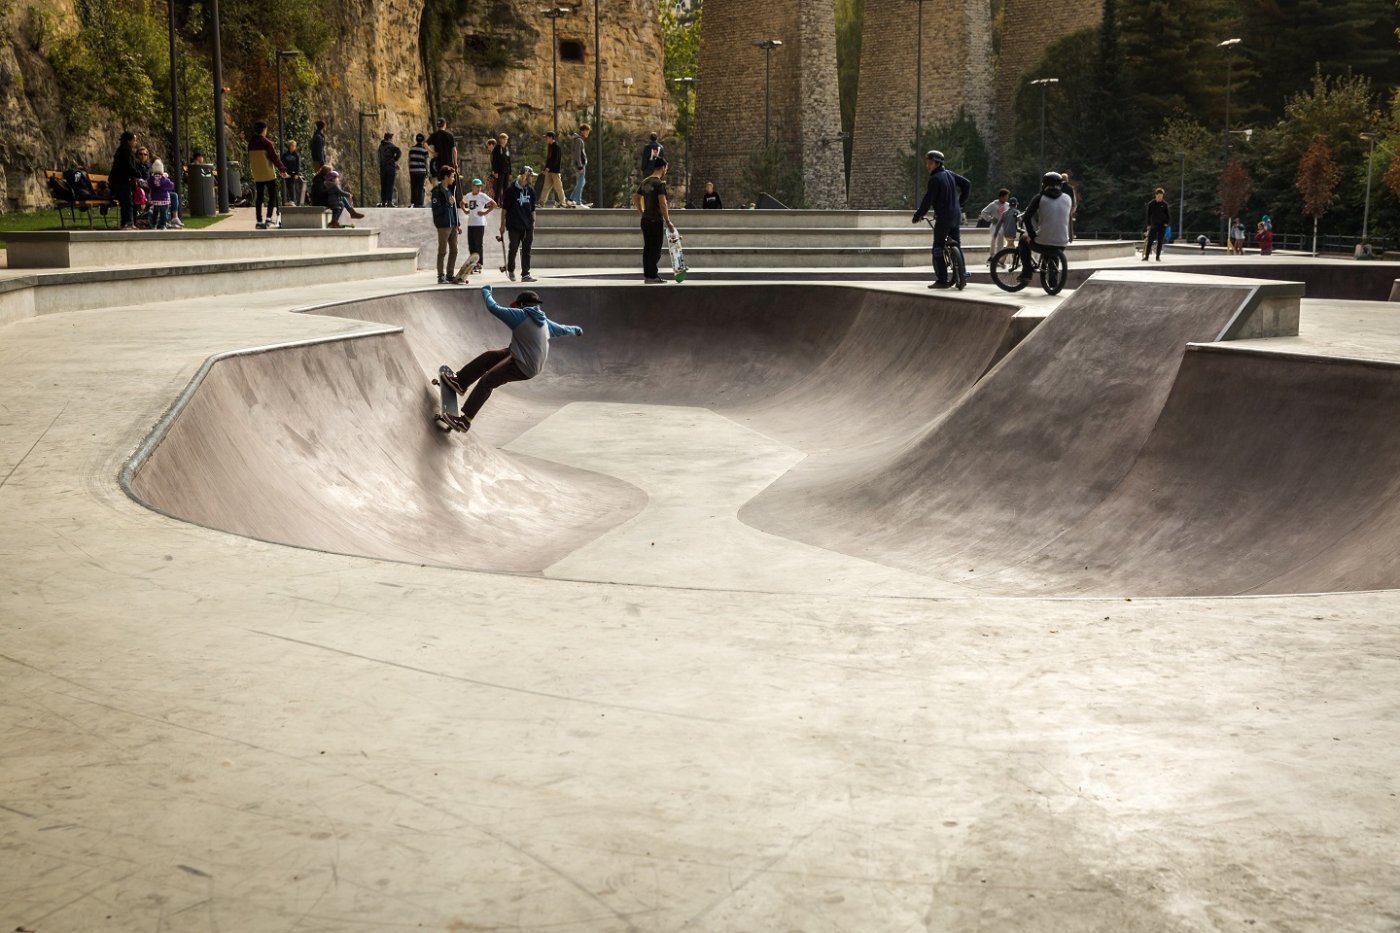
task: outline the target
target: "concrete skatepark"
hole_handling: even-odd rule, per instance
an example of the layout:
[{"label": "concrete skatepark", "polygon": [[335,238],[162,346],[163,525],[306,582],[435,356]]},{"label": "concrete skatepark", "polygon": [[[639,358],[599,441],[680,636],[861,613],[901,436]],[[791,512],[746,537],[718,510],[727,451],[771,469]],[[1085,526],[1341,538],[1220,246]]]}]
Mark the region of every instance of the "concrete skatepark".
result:
[{"label": "concrete skatepark", "polygon": [[[1185,253],[1168,270],[1110,258],[1072,293],[1006,295],[983,283],[950,297],[864,269],[844,283],[703,281],[652,289],[576,269],[540,268],[547,311],[586,333],[555,344],[546,376],[498,391],[469,436],[434,430],[429,372],[505,340],[473,290],[437,288],[394,256],[366,258],[367,274],[293,286],[249,255],[173,282],[125,287],[101,270],[72,267],[70,280],[10,287],[3,336],[5,636],[0,921],[28,929],[1113,930],[1393,930],[1400,921],[1396,834],[1395,411],[1400,334],[1393,303],[1345,299],[1267,273],[1202,276]],[[67,311],[44,288],[98,295],[110,301]]]}]

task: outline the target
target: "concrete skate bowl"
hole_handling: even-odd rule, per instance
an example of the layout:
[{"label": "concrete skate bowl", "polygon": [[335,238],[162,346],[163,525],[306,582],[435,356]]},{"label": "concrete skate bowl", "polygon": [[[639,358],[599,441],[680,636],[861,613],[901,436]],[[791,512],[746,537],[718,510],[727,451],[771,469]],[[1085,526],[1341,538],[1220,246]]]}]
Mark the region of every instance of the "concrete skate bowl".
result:
[{"label": "concrete skate bowl", "polygon": [[[663,464],[648,435],[647,411],[698,413],[690,434],[669,434],[663,447],[732,425],[759,448],[774,444],[800,453],[732,508],[741,524],[774,541],[900,573],[862,591],[906,596],[905,579],[927,580],[930,592],[1006,595],[1230,595],[1390,588],[1400,582],[1400,441],[1391,430],[1400,401],[1400,371],[1388,366],[1244,351],[1213,342],[1239,334],[1300,295],[1296,285],[1200,277],[1177,283],[1121,273],[1091,279],[1009,353],[1013,308],[1001,303],[819,285],[537,287],[552,318],[584,326],[584,337],[556,340],[545,375],[497,391],[469,435],[441,435],[431,425],[430,372],[507,341],[504,327],[483,311],[476,290],[432,290],[337,306],[321,312],[380,322],[403,331],[218,360],[133,473],[131,493],[168,514],[253,537],[345,553],[474,569],[533,571],[579,579],[647,582],[619,568],[646,563],[647,545],[582,571],[568,562],[644,521],[657,492],[640,493],[637,476],[530,442],[550,425],[570,427],[600,452]],[[707,571],[726,539],[694,551],[687,587],[730,586]],[[732,456],[670,463],[671,475],[745,468]],[[602,430],[618,413],[638,419],[613,434]]]}]

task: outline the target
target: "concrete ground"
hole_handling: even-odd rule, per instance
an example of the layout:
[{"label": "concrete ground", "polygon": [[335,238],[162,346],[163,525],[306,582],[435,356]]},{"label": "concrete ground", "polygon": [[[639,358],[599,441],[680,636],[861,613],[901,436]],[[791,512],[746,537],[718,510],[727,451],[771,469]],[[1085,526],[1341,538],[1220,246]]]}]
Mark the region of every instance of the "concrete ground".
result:
[{"label": "concrete ground", "polygon": [[[27,930],[1015,930],[1033,931],[1394,930],[1400,927],[1399,641],[1395,592],[1205,599],[1017,599],[947,595],[873,596],[831,583],[824,563],[787,560],[781,591],[686,584],[687,548],[624,564],[623,583],[584,582],[379,561],[264,543],[164,518],[126,497],[117,479],[123,466],[213,353],[366,332],[367,324],[286,310],[400,291],[417,277],[37,317],[0,330],[0,632],[0,925]],[[731,530],[743,496],[714,489],[744,438],[718,422],[719,447],[686,446],[694,467],[646,488],[649,499],[702,497]],[[1400,354],[1400,333],[1383,307],[1305,307],[1300,341]],[[587,451],[593,470],[627,472],[618,448],[718,415],[642,409],[595,411],[593,424],[620,423]],[[730,579],[770,559],[761,542],[749,541]],[[541,456],[548,433],[512,442]],[[762,470],[781,469],[787,453],[772,445]],[[684,521],[705,554],[721,546]]]}]

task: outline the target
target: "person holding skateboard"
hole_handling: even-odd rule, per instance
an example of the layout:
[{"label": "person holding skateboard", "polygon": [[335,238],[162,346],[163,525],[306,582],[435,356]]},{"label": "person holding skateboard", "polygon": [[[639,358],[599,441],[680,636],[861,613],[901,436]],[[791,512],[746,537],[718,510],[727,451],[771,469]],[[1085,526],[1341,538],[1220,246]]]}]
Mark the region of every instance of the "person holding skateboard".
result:
[{"label": "person holding skateboard", "polygon": [[656,284],[664,282],[659,275],[659,263],[667,230],[675,235],[675,227],[670,218],[665,179],[667,163],[664,157],[658,155],[653,161],[651,172],[641,183],[633,198],[634,206],[640,215],[640,225],[643,236],[643,252],[644,284]]},{"label": "person holding skateboard", "polygon": [[441,372],[440,380],[458,395],[470,393],[462,406],[461,414],[454,417],[449,413],[445,418],[455,430],[469,431],[473,420],[496,388],[507,383],[532,379],[542,371],[548,356],[550,338],[560,336],[582,336],[582,327],[559,324],[548,319],[542,309],[539,296],[532,290],[521,291],[509,306],[501,306],[494,300],[491,285],[482,286],[483,300],[487,309],[511,329],[511,342],[507,348],[485,351],[455,373]]},{"label": "person holding skateboard", "polygon": [[464,281],[453,274],[456,264],[458,248],[458,238],[462,229],[461,220],[454,190],[456,173],[452,166],[444,166],[438,170],[440,182],[431,191],[431,210],[438,243],[436,256],[437,284],[460,284]]}]

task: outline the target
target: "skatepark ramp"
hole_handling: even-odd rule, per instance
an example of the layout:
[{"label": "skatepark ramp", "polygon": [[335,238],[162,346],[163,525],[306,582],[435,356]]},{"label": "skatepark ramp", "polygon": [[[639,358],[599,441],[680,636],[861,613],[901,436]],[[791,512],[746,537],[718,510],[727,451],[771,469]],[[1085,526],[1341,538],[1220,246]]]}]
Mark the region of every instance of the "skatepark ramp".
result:
[{"label": "skatepark ramp", "polygon": [[[839,286],[538,287],[551,318],[584,327],[584,338],[556,340],[545,375],[498,391],[469,435],[439,433],[429,421],[436,402],[429,375],[508,339],[473,289],[435,289],[336,306],[320,312],[379,322],[399,331],[218,359],[132,472],[131,493],[168,514],[253,537],[346,553],[475,569],[548,572],[562,560],[586,579],[637,579],[604,567],[580,572],[577,557],[635,526],[657,492],[641,492],[636,476],[659,471],[683,486],[696,474],[751,468],[744,455],[685,460],[685,437],[728,423],[751,440],[751,460],[773,446],[796,453],[733,509],[749,529],[823,553],[967,591],[1011,595],[1209,595],[1387,588],[1400,583],[1400,553],[1392,546],[1400,519],[1400,446],[1391,429],[1400,399],[1400,368],[1352,360],[1304,358],[1231,347],[1226,338],[1286,333],[1295,326],[1300,288],[1286,282],[1122,273],[1092,278],[1012,350],[1012,307],[1004,303]],[[537,437],[551,425],[569,427],[586,442],[576,456],[560,454]],[[686,429],[656,442],[644,414],[687,412]],[[589,455],[589,445],[644,462],[638,475]],[[705,576],[711,554],[696,553],[690,587],[730,585]]]}]

